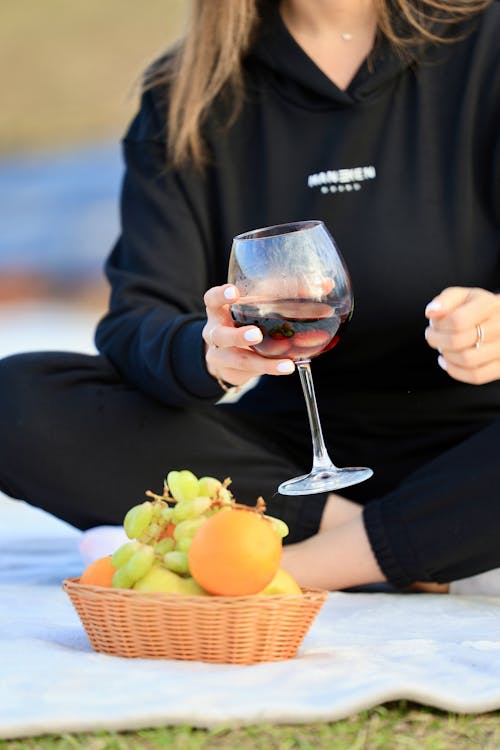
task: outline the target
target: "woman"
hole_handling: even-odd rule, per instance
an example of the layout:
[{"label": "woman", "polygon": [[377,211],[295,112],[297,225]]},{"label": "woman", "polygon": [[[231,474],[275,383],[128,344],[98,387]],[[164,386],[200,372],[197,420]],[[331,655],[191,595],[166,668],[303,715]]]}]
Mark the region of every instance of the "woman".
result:
[{"label": "woman", "polygon": [[[72,354],[23,354],[1,364],[2,424],[0,486],[7,493],[36,504],[82,528],[121,521],[127,507],[171,468],[189,468],[199,475],[231,476],[237,499],[252,503],[263,494],[270,513],[286,520],[291,531],[283,562],[302,584],[336,589],[386,581],[398,586],[444,584],[500,567],[500,506],[499,497],[500,389],[499,120],[500,84],[497,61],[500,13],[498,2],[446,0],[384,2],[380,0],[228,0],[222,5],[197,1],[185,41],[149,70],[141,107],[124,140],[126,170],[122,195],[122,233],[105,267],[111,286],[111,307],[96,331],[99,358]],[[264,360],[249,347],[262,335],[256,327],[233,328],[229,308],[239,291],[225,282],[232,236],[250,229],[305,218],[322,218],[338,242],[351,273],[356,297],[355,315],[343,343],[314,362],[315,383],[326,439],[339,465],[358,464],[374,468],[373,479],[337,494],[282,498],[275,493],[280,481],[310,469],[310,439],[300,386],[291,360]],[[234,402],[214,405],[227,389],[245,384],[257,375],[260,382]]]}]

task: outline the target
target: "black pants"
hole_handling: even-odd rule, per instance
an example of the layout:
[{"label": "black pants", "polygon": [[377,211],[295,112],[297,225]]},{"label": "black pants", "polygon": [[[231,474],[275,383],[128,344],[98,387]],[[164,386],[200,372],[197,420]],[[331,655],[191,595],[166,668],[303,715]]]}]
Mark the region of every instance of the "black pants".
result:
[{"label": "black pants", "polygon": [[[0,362],[0,489],[10,496],[28,501],[82,529],[101,524],[119,524],[130,506],[144,499],[145,489],[160,491],[167,470],[189,468],[199,476],[233,477],[232,490],[238,500],[252,505],[260,494],[265,498],[269,513],[281,517],[291,528],[288,543],[306,538],[317,531],[326,495],[284,498],[275,493],[279,481],[309,471],[311,459],[310,437],[302,414],[300,430],[294,417],[274,415],[272,420],[243,412],[237,405],[203,406],[190,410],[165,407],[124,383],[105,358],[71,353],[36,353],[12,356]],[[387,579],[399,586],[417,580],[447,582],[500,566],[500,418],[480,421],[462,425],[434,441],[432,431],[414,435],[408,446],[397,434],[382,435],[379,429],[359,431],[356,459],[375,468],[374,480],[342,491],[343,495],[364,504],[364,519],[370,542]],[[354,434],[334,446],[334,457],[339,465],[349,464],[356,438]]]}]

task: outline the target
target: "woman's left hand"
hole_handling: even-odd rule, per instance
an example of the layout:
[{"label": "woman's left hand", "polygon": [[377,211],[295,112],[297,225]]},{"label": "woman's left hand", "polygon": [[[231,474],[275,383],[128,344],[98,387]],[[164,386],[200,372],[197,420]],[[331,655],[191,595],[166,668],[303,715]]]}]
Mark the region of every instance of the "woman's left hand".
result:
[{"label": "woman's left hand", "polygon": [[500,378],[500,295],[478,288],[450,287],[445,289],[428,304],[425,313],[430,322],[425,332],[427,343],[433,348],[439,351],[438,364],[453,378],[463,382],[477,385],[491,382]]}]

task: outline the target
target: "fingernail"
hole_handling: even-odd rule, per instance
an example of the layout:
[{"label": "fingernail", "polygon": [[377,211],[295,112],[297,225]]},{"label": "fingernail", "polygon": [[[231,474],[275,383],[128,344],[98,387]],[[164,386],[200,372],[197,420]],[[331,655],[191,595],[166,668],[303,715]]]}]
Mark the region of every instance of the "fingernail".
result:
[{"label": "fingernail", "polygon": [[427,326],[424,331],[424,335],[427,340],[431,331],[430,326]]},{"label": "fingernail", "polygon": [[437,360],[438,364],[442,369],[446,371],[447,369],[447,364],[445,360],[442,356],[439,356]]},{"label": "fingernail", "polygon": [[256,342],[261,340],[262,336],[260,329],[254,328],[254,329],[250,329],[246,331],[245,330],[244,337],[245,339],[250,342]]},{"label": "fingernail", "polygon": [[284,373],[291,373],[294,371],[295,367],[293,363],[293,362],[289,361],[283,361],[278,364],[276,368],[279,372]]},{"label": "fingernail", "polygon": [[230,300],[234,300],[236,297],[236,291],[234,287],[229,287],[224,290],[224,295],[226,299]]},{"label": "fingernail", "polygon": [[433,300],[426,306],[425,310],[426,314],[428,312],[437,311],[442,309],[442,303],[438,300]]}]

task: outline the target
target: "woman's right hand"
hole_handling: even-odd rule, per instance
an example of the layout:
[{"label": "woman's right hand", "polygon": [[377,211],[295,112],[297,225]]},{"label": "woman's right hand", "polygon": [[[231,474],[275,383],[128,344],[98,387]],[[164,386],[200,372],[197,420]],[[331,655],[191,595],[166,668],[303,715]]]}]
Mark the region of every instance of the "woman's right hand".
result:
[{"label": "woman's right hand", "polygon": [[204,295],[207,315],[207,322],[203,330],[203,338],[206,344],[206,364],[209,373],[215,378],[236,386],[242,385],[251,379],[265,374],[274,375],[290,374],[296,369],[291,359],[268,359],[251,350],[251,345],[262,341],[262,333],[258,327],[250,325],[237,328],[234,324],[230,312],[230,305],[238,301],[239,295],[236,287],[229,284],[219,286],[210,288]]}]

